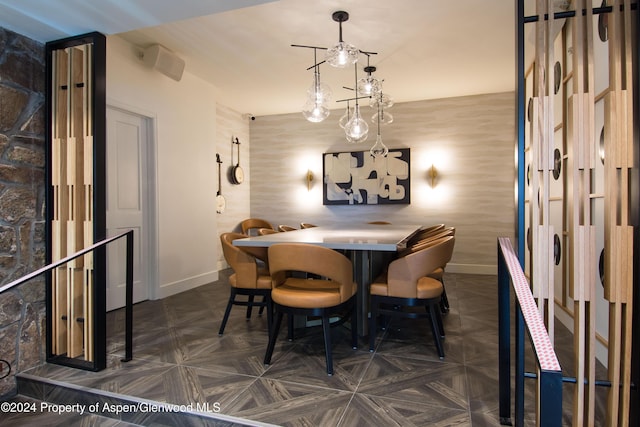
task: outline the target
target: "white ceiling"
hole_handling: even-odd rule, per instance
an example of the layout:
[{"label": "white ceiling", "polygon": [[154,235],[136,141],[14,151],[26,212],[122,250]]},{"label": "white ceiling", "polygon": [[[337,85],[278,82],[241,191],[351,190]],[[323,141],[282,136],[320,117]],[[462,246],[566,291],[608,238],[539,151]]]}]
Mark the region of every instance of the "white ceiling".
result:
[{"label": "white ceiling", "polygon": [[[502,0],[462,0],[437,2],[424,0],[325,0],[321,1],[301,0],[97,0],[0,0],[0,26],[43,42],[94,31],[110,35],[116,34],[142,48],[155,43],[161,44],[186,61],[186,71],[212,83],[218,90],[218,101],[240,112],[258,116],[299,111],[312,80],[312,71],[305,70],[314,64],[313,50],[290,47],[294,44],[328,47],[338,41],[338,24],[331,19],[332,12],[345,9],[351,18],[343,24],[343,39],[362,50],[377,52],[369,61],[379,69],[374,76],[384,79],[384,89],[396,102],[508,91],[515,89],[515,2]],[[342,88],[354,86],[354,69],[335,69],[323,64],[320,68],[322,80],[332,87],[334,100],[351,97],[353,92]],[[344,103],[333,103],[335,108],[344,108]],[[318,50],[318,58],[323,59],[324,52]]]}]

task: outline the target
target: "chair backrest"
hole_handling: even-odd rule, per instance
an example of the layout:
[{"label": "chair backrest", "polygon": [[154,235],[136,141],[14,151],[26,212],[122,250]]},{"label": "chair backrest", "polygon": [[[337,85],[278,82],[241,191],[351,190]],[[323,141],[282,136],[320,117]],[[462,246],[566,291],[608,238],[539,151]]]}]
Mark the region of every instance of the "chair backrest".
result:
[{"label": "chair backrest", "polygon": [[377,225],[391,225],[391,222],[380,220],[376,221],[369,221],[368,224]]},{"label": "chair backrest", "polygon": [[418,241],[441,230],[445,228],[445,224],[437,224],[435,225],[429,226],[421,229],[412,236],[410,240],[410,244],[412,242]]},{"label": "chair backrest", "polygon": [[351,261],[346,257],[335,250],[312,244],[298,243],[279,243],[270,246],[268,251],[269,255],[271,275],[273,279],[273,287],[276,288],[286,280],[284,272],[295,271],[315,274],[340,283],[340,290],[341,302],[347,301],[358,290],[353,278],[353,269]]},{"label": "chair backrest", "polygon": [[310,223],[306,223],[302,222],[300,225],[302,229],[317,227],[318,226]]},{"label": "chair backrest", "polygon": [[388,292],[388,296],[393,296],[407,298],[415,298],[417,294],[416,286],[419,279],[426,276],[439,267],[445,266],[448,263],[452,256],[455,240],[455,236],[445,236],[432,242],[429,246],[416,251],[392,261],[389,265],[387,276]]},{"label": "chair backrest", "polygon": [[262,228],[258,229],[258,235],[265,235],[279,233],[279,231],[273,229],[267,228]]},{"label": "chair backrest", "polygon": [[255,229],[265,228],[274,229],[271,223],[265,220],[258,218],[250,218],[243,220],[240,224],[243,235],[244,234],[250,235],[250,230]]},{"label": "chair backrest", "polygon": [[455,236],[456,232],[455,227],[445,227],[432,232],[432,233],[425,235],[419,240],[414,240],[410,241],[408,245],[406,250],[401,252],[403,256],[409,253],[418,251],[421,249],[426,248],[433,245],[433,242],[447,236]]},{"label": "chair backrest", "polygon": [[285,225],[279,225],[278,228],[278,230],[282,232],[291,231],[297,230],[297,228],[291,226]]},{"label": "chair backrest", "polygon": [[260,274],[258,265],[256,258],[263,259],[255,254],[262,254],[265,262],[267,258],[267,248],[240,247],[232,245],[233,240],[241,238],[246,238],[247,236],[243,234],[230,232],[221,234],[220,238],[225,259],[233,270],[236,276],[232,285],[243,288],[253,288],[257,286],[257,281]]}]

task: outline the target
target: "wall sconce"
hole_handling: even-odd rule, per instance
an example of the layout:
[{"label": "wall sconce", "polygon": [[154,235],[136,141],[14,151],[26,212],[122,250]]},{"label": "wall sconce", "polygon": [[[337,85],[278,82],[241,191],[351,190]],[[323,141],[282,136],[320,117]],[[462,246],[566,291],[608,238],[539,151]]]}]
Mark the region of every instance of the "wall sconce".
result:
[{"label": "wall sconce", "polygon": [[435,180],[437,177],[437,171],[434,166],[433,164],[432,164],[428,171],[428,175],[430,179],[432,189],[435,185]]},{"label": "wall sconce", "polygon": [[307,187],[308,191],[310,191],[312,182],[314,178],[313,174],[311,170],[308,170],[306,174],[306,179]]}]

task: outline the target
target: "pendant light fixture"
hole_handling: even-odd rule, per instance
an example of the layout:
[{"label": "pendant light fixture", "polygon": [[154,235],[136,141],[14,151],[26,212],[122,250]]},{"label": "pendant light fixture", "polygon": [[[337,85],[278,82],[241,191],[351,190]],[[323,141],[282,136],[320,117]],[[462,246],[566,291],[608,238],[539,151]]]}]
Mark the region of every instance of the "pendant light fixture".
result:
[{"label": "pendant light fixture", "polygon": [[380,82],[378,91],[370,97],[370,106],[378,111],[372,116],[371,120],[372,122],[384,125],[392,123],[394,119],[392,114],[387,111],[394,103],[393,99],[388,95],[382,92],[382,85],[380,81]]},{"label": "pendant light fixture", "polygon": [[[339,126],[344,129],[347,141],[351,143],[357,143],[365,141],[368,137],[369,128],[368,121],[362,118],[359,99],[370,98],[370,106],[378,111],[371,118],[373,123],[377,124],[377,135],[376,142],[370,150],[371,155],[375,157],[386,156],[389,150],[382,141],[380,127],[393,122],[393,116],[386,111],[393,105],[393,100],[387,95],[382,93],[382,80],[375,78],[372,74],[376,71],[376,67],[369,64],[370,57],[378,52],[363,51],[344,41],[342,31],[342,23],[349,19],[349,14],[344,11],[337,11],[332,13],[332,20],[339,23],[339,42],[330,48],[315,46],[292,44],[291,47],[309,48],[314,50],[314,65],[306,70],[313,68],[314,76],[312,85],[307,91],[307,98],[302,111],[304,117],[311,122],[321,122],[329,116],[330,111],[328,105],[331,95],[331,90],[327,85],[321,82],[319,66],[325,62],[334,67],[343,68],[353,65],[355,74],[355,87],[343,87],[354,92],[356,96],[336,101],[339,102],[347,101],[347,108],[338,121]],[[360,53],[367,55],[367,65],[363,68],[367,76],[359,80],[357,63]],[[326,50],[325,61],[317,62],[316,53],[318,49]],[[355,104],[352,108],[348,102],[353,100]]]},{"label": "pendant light fixture", "polygon": [[379,105],[384,109],[391,108],[394,104],[393,99],[388,95],[381,92],[375,96],[371,97],[370,102],[370,107],[377,109]]},{"label": "pendant light fixture", "polygon": [[377,112],[372,116],[371,121],[374,123],[380,122],[380,124],[385,125],[391,124],[392,123],[394,119],[392,114],[386,111],[381,107],[378,112]]},{"label": "pendant light fixture", "polygon": [[341,128],[344,129],[352,114],[352,109],[351,109],[349,104],[349,100],[347,100],[347,105],[346,110],[342,117],[339,119],[338,123]]},{"label": "pendant light fixture", "polygon": [[355,64],[358,60],[359,50],[354,46],[343,41],[342,32],[342,23],[347,21],[349,18],[349,14],[344,11],[337,11],[332,14],[333,20],[339,23],[339,42],[327,50],[326,57],[325,59],[327,63],[336,68],[345,68],[350,65]]},{"label": "pendant light fixture", "polygon": [[372,76],[372,73],[376,71],[376,66],[369,66],[369,56],[367,53],[367,66],[363,68],[367,75],[367,76],[359,80],[358,81],[356,86],[357,94],[364,97],[373,96],[382,90],[381,81]]},{"label": "pendant light fixture", "polygon": [[[378,103],[377,122],[377,135],[375,144],[370,148],[370,154],[376,159],[380,157],[386,157],[388,153],[388,148],[384,144],[381,137],[380,125],[381,123],[381,107],[382,103]],[[381,97],[384,95],[380,92],[379,96]]]},{"label": "pendant light fixture", "polygon": [[320,77],[319,64],[317,63],[316,48],[314,48],[314,64],[312,67],[314,70],[314,75],[313,82],[307,93],[307,99],[302,109],[302,114],[308,121],[318,123],[329,117],[330,111],[327,105],[331,98],[331,90],[328,85],[321,82]]},{"label": "pendant light fixture", "polygon": [[[354,143],[364,142],[368,136],[368,132],[369,128],[368,125],[361,115],[357,93],[356,93],[354,110],[352,116],[346,124],[344,129],[345,131],[347,141]],[[357,82],[357,65],[354,65],[355,75],[355,82]]]},{"label": "pendant light fixture", "polygon": [[372,66],[368,66],[363,69],[368,74],[367,77],[363,78],[358,81],[357,88],[358,94],[362,96],[373,96],[377,94],[381,89],[380,81],[372,76],[371,73],[376,71],[376,67]]}]

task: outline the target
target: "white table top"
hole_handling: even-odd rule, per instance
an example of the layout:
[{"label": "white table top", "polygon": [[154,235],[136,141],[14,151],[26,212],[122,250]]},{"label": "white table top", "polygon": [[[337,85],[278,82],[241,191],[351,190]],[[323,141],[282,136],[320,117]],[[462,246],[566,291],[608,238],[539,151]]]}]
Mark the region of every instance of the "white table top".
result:
[{"label": "white table top", "polygon": [[349,225],[323,226],[278,233],[233,240],[233,245],[240,246],[267,247],[277,243],[308,243],[315,244],[333,249],[354,250],[395,251],[405,248],[407,240],[420,229],[422,225],[400,225],[353,224]]}]

